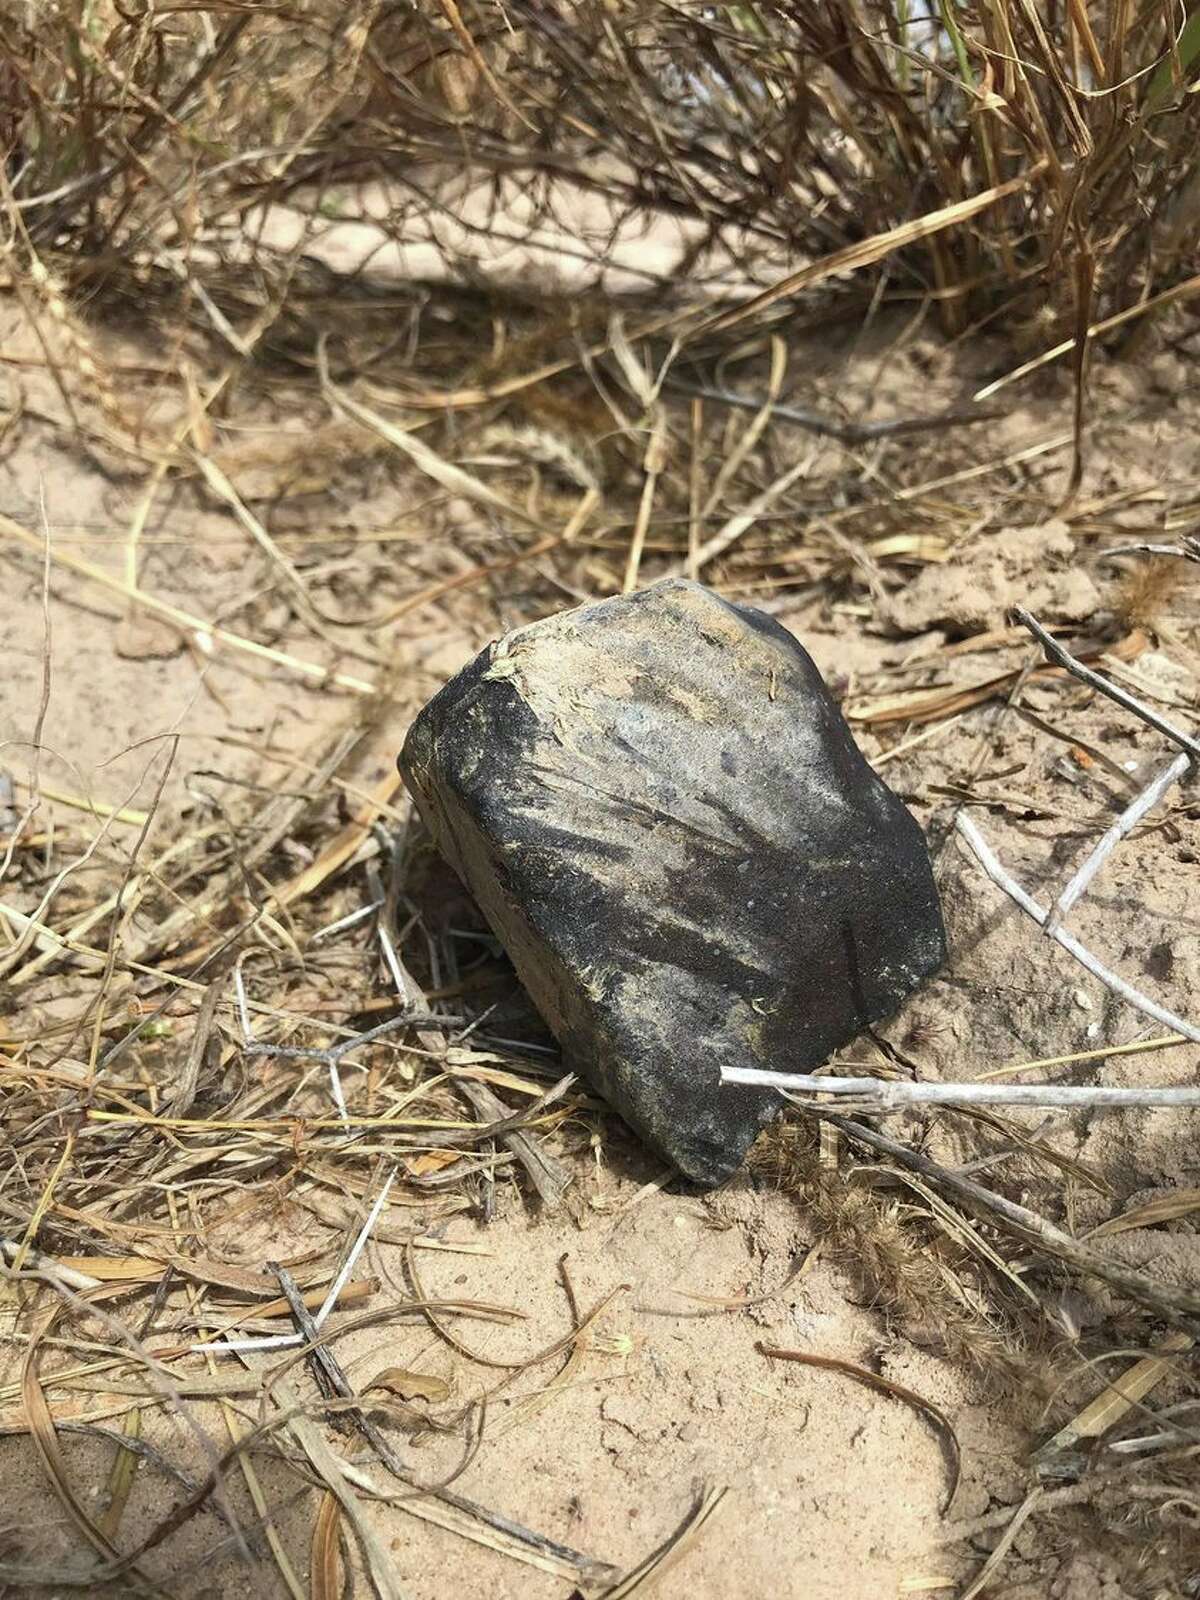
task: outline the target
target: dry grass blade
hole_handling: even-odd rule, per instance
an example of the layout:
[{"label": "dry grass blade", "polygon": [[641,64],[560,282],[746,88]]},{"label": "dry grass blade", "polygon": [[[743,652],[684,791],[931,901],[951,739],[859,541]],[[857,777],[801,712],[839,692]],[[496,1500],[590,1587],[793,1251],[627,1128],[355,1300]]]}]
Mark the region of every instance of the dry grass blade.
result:
[{"label": "dry grass blade", "polygon": [[[357,695],[372,696],[377,692],[376,686],[354,676],[334,671],[234,633],[144,591],[130,587],[127,582],[84,560],[56,550],[53,558],[56,563],[174,625],[197,642],[202,651],[210,650],[214,642],[271,664],[283,667],[321,685],[335,685]],[[0,534],[41,554],[41,542],[10,518],[0,515]]]},{"label": "dry grass blade", "polygon": [[324,845],[317,857],[292,879],[275,891],[275,901],[280,907],[294,905],[315,892],[350,862],[370,835],[371,829],[382,811],[389,806],[401,787],[401,781],[397,772],[388,772],[375,787],[369,800],[359,810],[353,819]]},{"label": "dry grass blade", "polygon": [[737,308],[708,318],[690,333],[692,338],[727,330],[779,302],[836,275],[857,270],[877,262],[912,243],[929,238],[946,229],[971,219],[1005,198],[1026,188],[1045,172],[1048,163],[1043,159],[1017,177],[992,187],[969,199],[958,201],[832,253],[790,275]]},{"label": "dry grass blade", "polygon": [[413,432],[401,429],[352,398],[334,384],[329,376],[324,341],[318,346],[322,392],[332,408],[388,442],[409,458],[418,469],[449,492],[480,504],[510,520],[537,527],[540,523],[522,508],[508,501],[479,479],[442,457]]},{"label": "dry grass blade", "polygon": [[1190,1042],[1181,1034],[1171,1033],[1147,1039],[1085,1051],[1012,1063],[980,1073],[974,1081],[986,1081],[1027,1071],[1036,1070],[1088,1061],[1100,1061],[1108,1058],[1152,1052]]},{"label": "dry grass blade", "polygon": [[[740,436],[733,450],[721,464],[709,492],[696,516],[698,523],[704,523],[721,502],[727,488],[755,447],[764,429],[777,411],[777,403],[786,373],[788,355],[785,340],[773,335],[771,342],[771,360],[764,402]],[[691,567],[698,568],[699,556],[698,551]]]},{"label": "dry grass blade", "polygon": [[76,796],[40,781],[37,788],[43,798],[90,814],[101,819],[111,817],[116,821],[135,827],[143,827],[147,819],[147,812],[124,806],[115,806],[87,797]]},{"label": "dry grass blade", "polygon": [[[1022,669],[1014,669],[964,689],[953,688],[933,691],[918,691],[908,694],[852,703],[845,711],[849,720],[877,727],[899,722],[920,723],[943,720],[1008,693],[1022,676]],[[1079,659],[1086,661],[1098,660],[1105,654],[1124,660],[1134,660],[1148,646],[1147,635],[1136,630],[1105,651],[1091,651],[1081,654]],[[1066,675],[1060,667],[1038,667],[1028,675],[1030,680],[1061,680]]]},{"label": "dry grass blade", "polygon": [[[471,386],[454,390],[383,390],[376,384],[369,390],[378,398],[410,409],[440,412],[479,408],[535,388],[608,354],[612,348],[611,337],[584,346],[570,356],[544,364],[487,386]],[[674,310],[667,314],[654,317],[625,337],[627,343],[635,343],[665,332],[679,320],[679,312]]]},{"label": "dry grass blade", "polygon": [[810,472],[816,454],[809,454],[777,476],[775,480],[752,499],[745,509],[730,518],[683,563],[672,569],[674,575],[681,575],[689,569],[698,572],[713,560],[727,551],[767,512],[784,493]]},{"label": "dry grass blade", "polygon": [[[22,1368],[22,1398],[26,1422],[36,1451],[52,1487],[71,1522],[91,1547],[108,1562],[120,1562],[119,1552],[101,1527],[88,1513],[72,1488],[57,1438],[54,1422],[38,1376],[39,1341],[57,1318],[58,1312],[56,1307],[37,1335],[31,1339]],[[147,1588],[147,1580],[135,1570],[133,1576],[143,1590]],[[159,1593],[157,1586],[149,1585],[152,1592]]]},{"label": "dry grass blade", "polygon": [[340,1533],[341,1505],[336,1495],[329,1488],[324,1493],[313,1529],[311,1555],[311,1600],[341,1600],[343,1579],[339,1545]]},{"label": "dry grass blade", "polygon": [[601,1600],[627,1600],[637,1593],[648,1590],[686,1551],[696,1539],[706,1523],[720,1505],[727,1491],[725,1486],[707,1489],[696,1506],[675,1534],[612,1588],[605,1590]]},{"label": "dry grass blade", "polygon": [[993,1578],[1006,1558],[1024,1524],[1038,1507],[1045,1492],[1039,1487],[1034,1487],[1013,1515],[1001,1537],[976,1576],[958,1596],[958,1600],[976,1600]]},{"label": "dry grass blade", "polygon": [[257,517],[249,510],[224,472],[204,454],[193,450],[192,459],[214,495],[224,502],[295,594],[304,613],[309,620],[316,620],[316,614],[307,588],[298,570],[279,548]]},{"label": "dry grass blade", "polygon": [[1075,261],[1076,342],[1074,368],[1074,434],[1072,468],[1064,498],[1058,513],[1064,516],[1074,502],[1083,480],[1088,358],[1090,347],[1086,334],[1089,325],[1095,278],[1095,258],[1085,244],[1077,247]]},{"label": "dry grass blade", "polygon": [[932,1422],[945,1449],[949,1463],[950,1488],[942,1509],[943,1516],[947,1513],[957,1493],[961,1475],[961,1452],[956,1432],[949,1419],[940,1407],[907,1386],[841,1358],[798,1350],[773,1347],[760,1343],[755,1347],[767,1358],[800,1363],[812,1367],[840,1373],[891,1398],[900,1400],[911,1406]]},{"label": "dry grass blade", "polygon": [[[1125,309],[1088,327],[1087,339],[1094,339],[1166,305],[1180,302],[1200,294],[1200,274],[1197,274],[1140,303]],[[976,403],[981,403],[1012,383],[1075,350],[1077,341],[1073,338],[1061,342],[1000,378],[992,381],[975,392],[972,398]]]},{"label": "dry grass blade", "polygon": [[637,587],[646,536],[652,514],[658,479],[666,468],[668,435],[665,413],[659,408],[654,418],[643,462],[644,479],[624,574],[623,591],[628,594]]},{"label": "dry grass blade", "polygon": [[[138,1458],[133,1449],[119,1447],[111,1469],[107,1491],[108,1504],[97,1521],[97,1527],[109,1542],[116,1540],[134,1483]],[[136,1443],[141,1437],[141,1410],[135,1406],[126,1416],[124,1430],[127,1439]]]},{"label": "dry grass blade", "polygon": [[379,1600],[405,1600],[403,1589],[387,1552],[347,1482],[343,1469],[315,1422],[303,1415],[296,1396],[284,1382],[276,1380],[274,1387],[277,1397],[290,1414],[287,1427],[347,1519],[363,1552],[371,1581]]},{"label": "dry grass blade", "polygon": [[1034,1460],[1040,1464],[1047,1463],[1052,1456],[1083,1441],[1098,1438],[1145,1398],[1154,1386],[1177,1369],[1178,1363],[1172,1358],[1192,1348],[1194,1342],[1191,1335],[1177,1330],[1164,1338],[1157,1352],[1138,1361],[1119,1378],[1107,1385],[1103,1391],[1037,1451]]},{"label": "dry grass blade", "polygon": [[1086,1237],[1093,1240],[1137,1229],[1152,1227],[1190,1215],[1200,1209],[1200,1188],[1182,1188],[1134,1206],[1098,1225]]}]

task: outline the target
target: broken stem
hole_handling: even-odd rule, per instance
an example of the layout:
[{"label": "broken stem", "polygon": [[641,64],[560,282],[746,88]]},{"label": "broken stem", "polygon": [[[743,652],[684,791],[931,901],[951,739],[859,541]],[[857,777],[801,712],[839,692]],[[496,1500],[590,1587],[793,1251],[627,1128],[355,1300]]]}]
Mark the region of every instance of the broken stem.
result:
[{"label": "broken stem", "polygon": [[1082,895],[1110,853],[1157,804],[1168,790],[1187,775],[1192,765],[1192,757],[1185,752],[1180,754],[1150,782],[1104,834],[1055,901],[1044,924],[1044,931],[1049,937],[1054,935],[1065,916]]},{"label": "broken stem", "polygon": [[807,1104],[807,1095],[855,1100],[855,1110],[874,1114],[919,1105],[986,1105],[1075,1108],[1109,1106],[1189,1106],[1200,1108],[1200,1087],[1135,1089],[1094,1086],[1065,1086],[1046,1084],[1001,1085],[978,1083],[942,1083],[866,1078],[846,1078],[778,1072],[754,1068],[729,1067],[721,1069],[722,1084],[774,1088],[789,1098]]},{"label": "broken stem", "polygon": [[[1200,1029],[1143,994],[1107,968],[1071,934],[1060,928],[1047,929],[1047,934],[1104,985],[1134,1007],[1173,1031],[1194,1042],[1200,1043]],[[1046,927],[1049,914],[1003,867],[966,813],[961,811],[955,821],[956,829],[966,842],[988,877],[1041,926]]]},{"label": "broken stem", "polygon": [[1068,672],[1138,717],[1188,753],[1194,762],[1200,762],[1200,743],[1182,732],[1126,691],[1086,666],[1072,655],[1024,608],[1016,607],[1013,614],[1037,639],[1051,660]]}]

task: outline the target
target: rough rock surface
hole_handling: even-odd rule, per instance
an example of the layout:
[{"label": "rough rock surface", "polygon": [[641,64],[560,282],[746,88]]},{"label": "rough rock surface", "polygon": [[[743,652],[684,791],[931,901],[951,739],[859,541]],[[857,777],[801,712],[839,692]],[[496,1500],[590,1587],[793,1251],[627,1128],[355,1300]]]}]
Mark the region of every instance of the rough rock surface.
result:
[{"label": "rough rock surface", "polygon": [[808,1071],[871,1022],[888,1015],[945,958],[944,931],[923,835],[904,805],[868,767],[810,658],[786,629],[755,610],[725,602],[698,584],[673,579],[640,592],[552,616],[492,644],[431,700],[411,726],[400,768],[440,848],[472,891],[573,1068],[578,1069],[652,1147],[698,1182],[715,1184],[731,1174],[779,1103],[771,1092],[720,1087],[722,1064]]}]

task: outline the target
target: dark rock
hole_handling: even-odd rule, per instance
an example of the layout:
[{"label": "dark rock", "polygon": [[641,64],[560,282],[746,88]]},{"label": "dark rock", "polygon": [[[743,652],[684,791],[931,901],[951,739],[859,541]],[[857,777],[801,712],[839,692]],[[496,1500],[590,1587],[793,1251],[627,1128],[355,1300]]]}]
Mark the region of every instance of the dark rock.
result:
[{"label": "dark rock", "polygon": [[634,594],[568,611],[515,631],[483,652],[423,709],[406,737],[400,768],[439,846],[477,899],[572,1067],[580,1071],[651,1146],[699,1183],[718,1183],[733,1171],[780,1102],[772,1092],[719,1086],[721,1064],[808,1071],[870,1023],[890,1014],[945,959],[944,930],[924,840],[916,821],[864,761],[812,661],[789,632],[761,612],[727,603],[695,583],[671,580]]}]

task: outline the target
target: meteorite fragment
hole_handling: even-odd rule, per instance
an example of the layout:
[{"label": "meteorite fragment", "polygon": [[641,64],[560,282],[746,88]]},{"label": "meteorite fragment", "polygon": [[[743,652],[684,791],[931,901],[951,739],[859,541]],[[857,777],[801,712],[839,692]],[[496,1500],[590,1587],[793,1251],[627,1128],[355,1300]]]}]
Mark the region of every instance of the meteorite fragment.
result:
[{"label": "meteorite fragment", "polygon": [[770,1091],[720,1087],[721,1065],[757,1065],[781,1071],[809,1071],[871,1022],[890,1014],[945,959],[945,934],[924,839],[915,819],[866,763],[810,657],[789,632],[764,613],[724,601],[698,584],[672,579],[640,592],[567,611],[513,632],[484,651],[427,704],[411,727],[400,758],[401,771],[438,845],[475,897],[565,1055],[650,1146],[699,1183],[716,1184],[733,1172],[779,1101]]}]

